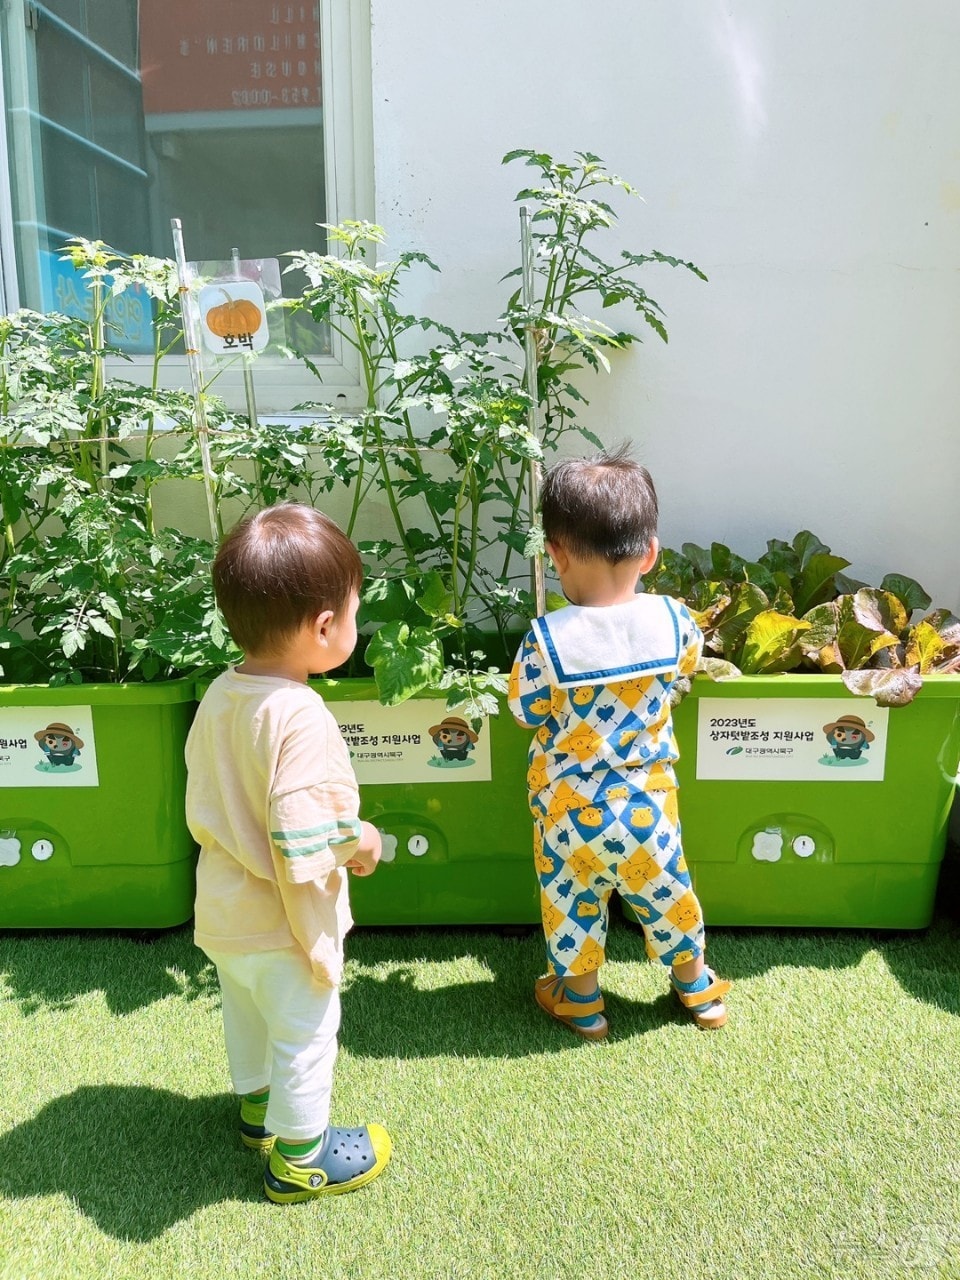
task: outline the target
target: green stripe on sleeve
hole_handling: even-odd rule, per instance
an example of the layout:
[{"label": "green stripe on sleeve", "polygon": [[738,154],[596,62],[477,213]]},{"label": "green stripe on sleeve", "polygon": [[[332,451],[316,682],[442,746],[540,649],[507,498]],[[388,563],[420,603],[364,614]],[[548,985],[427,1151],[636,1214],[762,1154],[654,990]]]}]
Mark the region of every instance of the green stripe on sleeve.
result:
[{"label": "green stripe on sleeve", "polygon": [[340,823],[334,819],[316,827],[308,829],[289,831],[291,832],[275,831],[271,832],[272,839],[289,841],[297,839],[306,838],[322,835],[338,827]]}]

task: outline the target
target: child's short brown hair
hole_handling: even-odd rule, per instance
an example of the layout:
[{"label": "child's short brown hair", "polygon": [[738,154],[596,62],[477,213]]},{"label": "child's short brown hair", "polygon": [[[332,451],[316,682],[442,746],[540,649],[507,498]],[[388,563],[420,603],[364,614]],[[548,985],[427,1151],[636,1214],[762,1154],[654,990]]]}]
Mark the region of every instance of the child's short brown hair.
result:
[{"label": "child's short brown hair", "polygon": [[613,564],[629,559],[641,559],[648,551],[657,531],[658,500],[652,479],[647,469],[629,457],[629,444],[611,453],[602,452],[589,458],[569,459],[555,464],[544,477],[541,495],[541,516],[545,538],[580,559],[601,558]]},{"label": "child's short brown hair", "polygon": [[223,540],[212,568],[215,595],[234,641],[246,653],[270,652],[303,625],[327,609],[337,614],[362,584],[363,570],[358,552],[350,540],[331,519],[311,507],[296,503],[281,503],[241,520]]}]

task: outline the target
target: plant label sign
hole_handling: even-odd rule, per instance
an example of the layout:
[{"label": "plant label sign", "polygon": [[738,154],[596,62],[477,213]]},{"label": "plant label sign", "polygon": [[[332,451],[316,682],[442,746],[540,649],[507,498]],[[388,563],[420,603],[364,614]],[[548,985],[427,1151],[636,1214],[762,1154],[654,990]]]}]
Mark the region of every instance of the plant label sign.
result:
[{"label": "plant label sign", "polygon": [[217,355],[261,352],[269,343],[269,333],[263,291],[254,280],[214,280],[200,289],[198,299],[203,341],[206,348]]},{"label": "plant label sign", "polygon": [[51,787],[98,787],[99,781],[91,706],[7,706],[0,709],[0,788]]},{"label": "plant label sign", "polygon": [[872,701],[855,702],[841,699],[702,699],[698,700],[697,779],[843,782],[884,780],[889,709],[876,706]]},{"label": "plant label sign", "polygon": [[472,722],[448,713],[444,699],[415,699],[394,707],[385,707],[377,701],[328,702],[327,706],[336,719],[349,749],[353,766],[360,785],[413,783],[478,782],[491,781],[491,762],[488,730],[485,722],[477,729]]}]

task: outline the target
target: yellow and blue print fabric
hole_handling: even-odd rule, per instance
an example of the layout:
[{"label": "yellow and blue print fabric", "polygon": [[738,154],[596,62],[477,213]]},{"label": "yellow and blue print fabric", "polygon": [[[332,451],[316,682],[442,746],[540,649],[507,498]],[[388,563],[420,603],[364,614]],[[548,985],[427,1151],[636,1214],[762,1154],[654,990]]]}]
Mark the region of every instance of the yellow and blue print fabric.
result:
[{"label": "yellow and blue print fabric", "polygon": [[[676,786],[673,765],[678,757],[669,702],[670,691],[679,676],[693,674],[701,651],[702,635],[689,613],[680,602],[657,597],[670,606],[670,652],[658,654],[656,670],[649,671],[650,661],[637,652],[633,670],[618,666],[616,679],[594,672],[568,678],[562,686],[556,680],[556,660],[544,653],[552,628],[551,616],[537,620],[521,644],[510,676],[509,703],[511,711],[520,724],[537,729],[528,758],[528,787],[532,795],[567,781],[581,790],[584,785],[599,786],[610,771],[621,774],[635,790],[662,790]],[[598,615],[610,615],[611,624],[627,622],[612,609],[560,610],[557,618],[573,615],[574,624],[584,615],[594,624]],[[650,598],[638,597],[638,611]]]},{"label": "yellow and blue print fabric", "polygon": [[[702,635],[687,609],[676,600],[640,596],[635,604],[590,610],[573,608],[537,620],[521,645],[511,673],[509,705],[517,721],[536,730],[529,754],[527,779],[535,825],[535,858],[541,889],[541,907],[551,969],[558,975],[584,973],[603,963],[609,895],[615,888],[636,910],[644,928],[649,955],[672,965],[701,954],[703,946],[703,916],[690,882],[680,840],[674,765],[678,757],[669,700],[671,688],[679,676],[693,674],[701,651]],[[641,643],[624,644],[624,638],[644,631],[656,637],[656,654]],[[624,650],[633,647],[633,665],[623,661]],[[582,643],[581,628],[590,632],[589,644]],[[603,669],[590,661],[596,649]]]},{"label": "yellow and blue print fabric", "polygon": [[643,793],[609,777],[606,786],[594,792],[591,804],[581,805],[575,793],[543,805],[541,796],[533,800],[535,863],[541,890],[541,911],[550,970],[559,976],[582,974],[596,969],[604,962],[610,893],[615,890],[635,909],[643,927],[648,955],[670,966],[702,955],[704,943],[703,915],[692,888],[681,843],[676,790]]}]

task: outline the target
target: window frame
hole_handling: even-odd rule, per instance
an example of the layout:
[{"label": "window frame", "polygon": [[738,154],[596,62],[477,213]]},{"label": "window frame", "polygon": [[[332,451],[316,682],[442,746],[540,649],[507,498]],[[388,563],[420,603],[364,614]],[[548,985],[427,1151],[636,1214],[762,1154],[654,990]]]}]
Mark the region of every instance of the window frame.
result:
[{"label": "window frame", "polygon": [[[319,0],[323,97],[323,143],[327,222],[336,223],[345,219],[372,220],[374,213],[372,77],[370,0]],[[335,333],[331,333],[331,353],[311,358],[323,375],[322,385],[303,365],[277,357],[261,358],[252,366],[258,411],[268,414],[289,414],[297,404],[312,400],[330,401],[347,410],[363,403],[358,359],[355,352]],[[5,314],[20,308],[20,293],[14,244],[14,211],[9,132],[6,123],[6,87],[0,78],[0,306]],[[238,360],[236,369],[227,368],[216,378],[216,391],[232,409],[245,410],[247,403],[242,369]],[[108,361],[108,375],[147,382],[153,373],[150,357],[134,355],[128,360]],[[190,377],[186,357],[168,356],[161,366],[162,386],[189,387]],[[19,0],[27,33],[32,6],[25,0]],[[186,253],[190,257],[189,222],[183,227]],[[168,256],[174,257],[172,235]],[[30,75],[28,64],[22,74]]]}]

